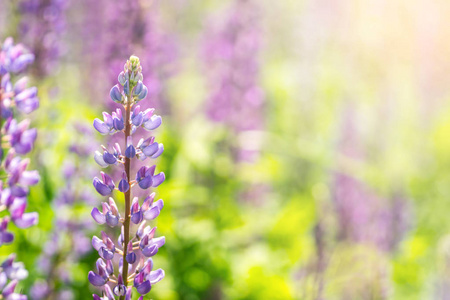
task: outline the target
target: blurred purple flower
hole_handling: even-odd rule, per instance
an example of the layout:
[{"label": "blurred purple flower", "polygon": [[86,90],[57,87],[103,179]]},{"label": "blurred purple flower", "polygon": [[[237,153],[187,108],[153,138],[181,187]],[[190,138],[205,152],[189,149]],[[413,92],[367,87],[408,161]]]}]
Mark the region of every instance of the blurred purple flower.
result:
[{"label": "blurred purple flower", "polygon": [[65,11],[69,0],[21,0],[18,4],[19,11],[21,15],[21,21],[19,26],[21,39],[29,45],[36,56],[36,64],[32,67],[37,76],[42,76],[47,75],[55,71],[58,61],[63,51],[64,53],[62,42],[66,26]]},{"label": "blurred purple flower", "polygon": [[[333,174],[332,194],[334,203],[337,211],[340,224],[340,238],[355,242],[371,244],[384,251],[390,251],[394,249],[401,239],[409,227],[411,221],[408,221],[410,209],[407,201],[401,197],[382,198],[372,191],[369,186],[359,179],[354,176],[339,171]],[[341,140],[339,146],[339,150],[341,154],[353,159],[364,159],[365,151],[361,140],[358,134],[355,117],[353,110],[347,109],[344,115],[344,121]]]},{"label": "blurred purple flower", "polygon": [[207,107],[208,116],[214,121],[224,123],[232,128],[237,132],[248,130],[261,129],[263,125],[265,96],[258,82],[259,63],[258,56],[260,51],[261,37],[258,16],[258,7],[253,1],[243,0],[236,0],[223,18],[214,18],[207,29],[202,52],[202,58],[206,67],[205,72],[208,76],[211,92],[208,98]]},{"label": "blurred purple flower", "polygon": [[93,173],[93,169],[89,169],[87,161],[91,158],[93,136],[83,127],[75,123],[72,136],[74,145],[69,145],[69,153],[72,157],[62,166],[62,174],[64,185],[59,191],[52,204],[55,215],[54,226],[38,260],[38,268],[44,276],[45,281],[36,281],[31,290],[31,295],[34,300],[47,299],[74,299],[72,288],[73,277],[68,267],[78,264],[78,261],[92,250],[90,236],[93,226],[92,222],[79,218],[78,212],[73,209],[75,206],[79,209],[92,203],[93,195],[85,186],[90,184],[90,177]]}]

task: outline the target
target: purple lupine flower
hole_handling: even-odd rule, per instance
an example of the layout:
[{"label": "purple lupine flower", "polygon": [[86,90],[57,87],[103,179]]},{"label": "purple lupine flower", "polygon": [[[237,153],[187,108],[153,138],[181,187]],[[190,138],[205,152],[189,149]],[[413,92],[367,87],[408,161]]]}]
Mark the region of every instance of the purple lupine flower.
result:
[{"label": "purple lupine flower", "polygon": [[99,224],[105,224],[105,223],[112,227],[118,225],[120,217],[120,214],[116,205],[113,199],[110,196],[109,200],[109,204],[105,202],[102,203],[102,212],[99,211],[96,207],[92,210],[91,214],[94,220]]},{"label": "purple lupine flower", "polygon": [[30,122],[28,119],[24,120],[19,123],[14,119],[10,119],[5,123],[5,128],[7,128],[7,133],[11,137],[10,141],[11,145],[15,150],[19,154],[25,154],[31,151],[33,148],[34,143],[37,136],[37,130],[33,128],[32,129],[28,129]]},{"label": "purple lupine flower", "polygon": [[109,175],[103,172],[101,172],[102,180],[96,177],[94,179],[93,184],[97,192],[103,196],[104,196],[108,195],[112,193],[115,187],[114,181],[112,179]]},{"label": "purple lupine flower", "polygon": [[[11,243],[14,239],[13,235],[7,231],[8,224],[12,222],[19,228],[27,228],[34,225],[38,222],[38,214],[34,212],[30,213],[25,212],[27,205],[27,197],[30,186],[37,184],[40,178],[38,172],[26,170],[30,160],[17,155],[25,155],[32,150],[36,137],[36,130],[28,128],[30,123],[27,119],[20,122],[15,118],[18,111],[27,114],[38,108],[39,104],[36,87],[27,88],[28,81],[25,76],[17,80],[13,86],[11,79],[12,75],[19,75],[34,59],[34,55],[28,52],[26,48],[20,44],[14,45],[12,38],[7,38],[3,43],[0,54],[0,132],[5,135],[0,137],[5,142],[0,149],[0,167],[6,172],[6,179],[0,182],[0,211],[7,211],[10,215],[5,215],[0,220],[0,245]],[[0,298],[9,299],[27,299],[26,296],[14,293],[17,283],[28,275],[22,264],[14,262],[15,256],[13,253],[0,267],[0,287],[1,291]],[[6,149],[6,157],[2,156]]]},{"label": "purple lupine flower", "polygon": [[[134,286],[140,295],[145,295],[151,290],[151,286],[164,278],[164,270],[152,271],[153,261],[145,258],[154,256],[165,243],[165,237],[155,237],[156,227],[147,226],[145,220],[153,220],[158,216],[163,206],[163,201],[159,200],[153,203],[156,193],[152,193],[143,200],[141,205],[138,197],[132,198],[132,188],[139,188],[143,190],[158,186],[166,179],[163,171],[155,175],[156,165],[142,166],[136,174],[131,173],[133,162],[144,161],[148,158],[154,159],[163,153],[163,145],[154,141],[154,137],[140,140],[136,146],[132,142],[132,137],[138,127],[156,129],[161,123],[161,117],[153,118],[154,124],[145,126],[152,118],[153,109],[141,112],[141,108],[137,103],[145,98],[147,88],[142,81],[142,68],[138,57],[132,55],[124,67],[124,71],[120,73],[119,78],[120,89],[116,85],[110,92],[112,100],[123,104],[124,114],[120,108],[110,115],[104,112],[104,123],[97,119],[94,122],[94,128],[102,134],[114,134],[124,132],[123,147],[126,151],[122,154],[120,144],[116,143],[112,152],[103,147],[103,154],[97,150],[94,155],[94,160],[102,167],[110,166],[121,166],[121,177],[117,187],[113,178],[101,171],[102,179],[95,177],[93,183],[95,189],[100,195],[105,196],[111,195],[116,190],[124,194],[125,198],[125,211],[120,215],[112,195],[107,202],[103,202],[101,210],[96,207],[92,209],[91,215],[97,223],[109,225],[111,228],[121,223],[121,231],[116,244],[111,236],[102,231],[101,237],[93,236],[92,245],[99,254],[96,271],[89,271],[88,278],[91,284],[98,287],[103,287],[103,298],[97,295],[93,295],[94,299],[115,299],[115,295],[123,299],[131,299],[131,287]],[[112,262],[117,253],[119,257],[118,275],[113,274]],[[109,117],[120,120],[120,126],[112,125]],[[137,224],[138,228],[135,234],[131,234],[131,224]]]},{"label": "purple lupine flower", "polygon": [[7,228],[10,221],[10,219],[9,217],[5,217],[1,220],[0,225],[0,246],[4,244],[8,244],[12,242],[14,238],[14,235],[10,232],[7,231]]},{"label": "purple lupine flower", "polygon": [[66,25],[65,11],[68,5],[68,0],[22,0],[18,2],[18,7],[21,17],[21,21],[19,27],[19,33],[23,41],[30,45],[32,51],[36,56],[36,62],[32,69],[37,76],[44,76],[49,74],[55,70],[60,57],[64,51],[64,47],[61,42],[65,31]]},{"label": "purple lupine flower", "polygon": [[27,300],[27,296],[19,294],[14,292],[15,288],[19,281],[23,280],[28,276],[28,272],[24,267],[23,263],[18,262],[14,262],[15,258],[15,254],[11,254],[1,265],[0,272],[0,294],[4,299],[8,299]]},{"label": "purple lupine flower", "polygon": [[264,95],[258,81],[259,64],[258,57],[261,36],[258,24],[258,9],[254,1],[244,0],[236,0],[224,19],[216,18],[211,23],[207,31],[202,51],[202,57],[206,67],[205,73],[208,74],[211,93],[208,99],[207,113],[211,120],[224,123],[236,132],[261,129],[263,124]]}]

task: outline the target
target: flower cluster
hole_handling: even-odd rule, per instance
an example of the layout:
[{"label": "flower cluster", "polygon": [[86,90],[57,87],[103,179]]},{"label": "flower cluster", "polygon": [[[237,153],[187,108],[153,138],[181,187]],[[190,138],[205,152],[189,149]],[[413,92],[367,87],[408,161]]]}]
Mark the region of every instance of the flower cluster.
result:
[{"label": "flower cluster", "polygon": [[28,271],[24,267],[23,263],[19,262],[14,262],[15,258],[15,254],[11,254],[0,266],[0,287],[2,299],[26,300],[27,297],[14,292],[17,285],[19,281],[25,279],[28,275]]},{"label": "flower cluster", "polygon": [[38,76],[47,75],[53,70],[61,55],[62,50],[61,41],[66,26],[66,22],[64,12],[67,6],[68,0],[22,0],[19,4],[19,10],[22,16],[20,27],[20,33],[23,41],[28,43],[32,48],[33,53],[36,55],[36,62],[33,69]]},{"label": "flower cluster", "polygon": [[[93,183],[96,191],[103,196],[109,196],[116,190],[124,194],[125,202],[125,210],[121,215],[119,207],[113,197],[109,197],[107,201],[102,203],[101,209],[95,207],[90,214],[97,223],[111,227],[121,226],[121,233],[116,243],[106,232],[102,231],[101,237],[93,236],[92,245],[98,252],[100,257],[96,263],[97,272],[89,272],[88,279],[94,286],[103,287],[103,298],[95,294],[93,299],[113,299],[118,296],[122,299],[131,299],[132,285],[140,295],[146,295],[150,290],[152,285],[163,279],[165,272],[161,269],[153,271],[153,262],[152,258],[165,243],[165,237],[155,237],[156,227],[148,226],[147,221],[155,220],[163,207],[163,200],[154,201],[155,193],[148,195],[141,204],[138,197],[132,198],[131,189],[136,186],[143,190],[158,186],[166,179],[163,172],[155,174],[156,166],[142,166],[132,180],[132,160],[144,161],[148,158],[154,159],[161,155],[164,149],[163,145],[154,141],[154,137],[140,140],[137,144],[133,144],[132,136],[139,127],[152,131],[161,125],[161,117],[153,114],[153,109],[142,110],[137,103],[146,97],[148,89],[142,82],[143,78],[139,58],[135,56],[131,56],[124,66],[124,71],[120,73],[118,79],[120,86],[116,85],[111,89],[110,94],[112,100],[123,105],[124,113],[120,108],[111,114],[103,113],[103,120],[95,119],[94,126],[98,132],[104,135],[108,134],[112,135],[120,132],[124,133],[123,145],[116,143],[112,148],[102,147],[102,151],[96,151],[94,157],[96,162],[103,168],[110,166],[123,166],[121,178],[117,185],[112,177],[101,171],[101,178],[95,177]],[[118,275],[115,275],[113,260],[119,253]],[[136,225],[134,236],[130,236],[132,225]]]},{"label": "flower cluster", "polygon": [[[27,171],[30,160],[17,155],[23,155],[28,153],[33,149],[33,145],[36,138],[36,130],[29,128],[30,121],[26,120],[19,122],[16,118],[18,113],[29,113],[38,108],[39,102],[37,95],[37,89],[33,87],[27,88],[28,80],[25,76],[12,83],[13,77],[21,73],[34,59],[34,55],[28,52],[26,48],[20,44],[14,46],[12,38],[7,38],[3,44],[0,54],[0,126],[1,145],[0,156],[2,165],[1,171],[5,177],[5,181],[0,181],[0,210],[9,212],[0,221],[0,245],[11,243],[15,237],[8,230],[8,226],[11,221],[19,228],[27,228],[38,223],[38,213],[25,213],[30,186],[37,184],[40,178],[37,171]],[[26,296],[11,296],[18,281],[27,276],[20,263],[13,263],[14,258],[10,257],[2,266],[2,273],[0,273],[0,284],[3,288],[2,294],[5,299],[26,299]],[[6,286],[7,279],[13,280]],[[5,158],[2,156],[6,152]]]}]

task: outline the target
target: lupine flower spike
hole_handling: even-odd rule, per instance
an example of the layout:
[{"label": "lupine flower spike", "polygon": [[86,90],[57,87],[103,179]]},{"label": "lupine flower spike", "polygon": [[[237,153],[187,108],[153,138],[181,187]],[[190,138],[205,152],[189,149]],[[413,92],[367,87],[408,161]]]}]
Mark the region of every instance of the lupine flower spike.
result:
[{"label": "lupine flower spike", "polygon": [[[145,161],[147,158],[154,159],[160,156],[164,150],[163,144],[155,142],[155,137],[141,138],[137,144],[133,144],[132,136],[140,126],[149,131],[158,128],[161,124],[161,117],[153,114],[154,109],[144,109],[137,103],[147,96],[148,90],[143,83],[142,68],[138,57],[132,55],[124,67],[124,71],[119,74],[118,79],[119,84],[112,87],[110,94],[112,100],[123,105],[123,109],[117,109],[110,114],[103,112],[103,119],[94,119],[94,128],[101,134],[105,135],[124,134],[123,145],[116,143],[112,150],[102,146],[101,151],[95,151],[94,160],[103,168],[110,166],[114,166],[122,169],[121,177],[116,184],[114,179],[104,172],[93,180],[94,189],[101,195],[110,197],[100,207],[93,208],[91,215],[98,224],[109,227],[121,226],[121,233],[116,244],[112,237],[102,231],[101,237],[93,236],[92,245],[98,252],[100,257],[97,262],[96,271],[89,271],[88,278],[92,285],[103,288],[102,296],[93,295],[93,299],[112,299],[131,300],[133,286],[140,295],[146,295],[151,289],[153,285],[164,278],[164,272],[161,268],[153,272],[153,262],[152,258],[165,243],[165,237],[155,237],[156,227],[146,226],[146,221],[154,220],[159,214],[164,205],[162,200],[154,201],[155,193],[152,193],[141,202],[138,197],[132,198],[132,188],[139,188],[145,190],[159,186],[165,179],[164,172],[156,173],[156,165],[144,166],[135,174],[131,174],[133,160]],[[125,200],[125,210],[120,213],[114,197],[114,191],[123,192]],[[112,261],[119,254],[119,266],[116,274]],[[136,230],[133,234],[131,228],[133,224],[138,225]]]},{"label": "lupine flower spike", "polygon": [[[27,77],[18,78],[13,85],[12,79],[16,79],[17,75],[24,71],[27,66],[33,62],[34,57],[22,44],[13,45],[13,38],[7,38],[3,44],[0,53],[0,163],[1,172],[5,175],[5,180],[0,182],[0,210],[4,216],[0,219],[0,246],[11,243],[14,239],[13,233],[7,231],[10,221],[20,228],[27,228],[34,225],[39,221],[37,213],[25,213],[27,202],[27,197],[30,186],[37,184],[40,178],[37,171],[27,171],[30,160],[19,156],[29,153],[32,149],[37,135],[36,130],[29,128],[30,122],[26,119],[19,122],[17,118],[19,112],[27,114],[38,108],[39,104],[36,87],[27,88],[28,82]],[[25,295],[15,294],[14,290],[19,280],[24,279],[28,274],[21,263],[14,263],[14,255],[11,255],[0,267],[0,299],[28,299]]]}]

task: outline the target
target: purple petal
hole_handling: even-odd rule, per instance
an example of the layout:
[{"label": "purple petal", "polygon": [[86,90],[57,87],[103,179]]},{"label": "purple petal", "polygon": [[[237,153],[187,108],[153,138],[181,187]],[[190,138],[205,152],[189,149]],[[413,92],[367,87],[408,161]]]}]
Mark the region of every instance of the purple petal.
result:
[{"label": "purple petal", "polygon": [[99,272],[99,274],[107,273],[106,272],[106,266],[105,261],[104,261],[100,258],[98,258],[96,262],[96,267]]},{"label": "purple petal", "polygon": [[0,245],[4,244],[8,244],[12,242],[14,239],[14,235],[12,233],[8,232],[2,232],[0,235]]},{"label": "purple petal", "polygon": [[158,252],[159,248],[158,249],[157,245],[150,245],[152,246],[144,247],[141,251],[144,256],[149,257],[153,256]]},{"label": "purple petal", "polygon": [[154,176],[153,176],[152,180],[153,179],[152,187],[156,187],[163,183],[165,179],[165,174],[162,172],[158,174]]},{"label": "purple petal", "polygon": [[18,102],[16,98],[16,105],[18,109],[22,112],[26,114],[28,114],[39,108],[39,99],[36,97],[31,97]]},{"label": "purple petal", "polygon": [[12,294],[7,297],[7,300],[26,300],[28,299],[26,295],[18,294],[19,293],[14,293]]},{"label": "purple petal", "polygon": [[[144,265],[143,269],[142,267],[142,272],[143,272],[148,276],[152,270],[153,268],[153,262],[152,258],[148,258]],[[147,277],[146,279],[148,279]]]},{"label": "purple petal", "polygon": [[106,218],[96,207],[91,211],[91,215],[96,222],[100,224],[104,224],[106,222]]},{"label": "purple petal", "polygon": [[34,212],[30,213],[24,213],[20,219],[15,219],[14,222],[15,225],[20,228],[27,228],[37,224],[39,218],[38,213]]},{"label": "purple petal", "polygon": [[119,103],[121,103],[122,99],[122,96],[120,91],[118,85],[116,85],[112,87],[110,91],[110,96],[113,101]]},{"label": "purple petal", "polygon": [[130,159],[135,157],[136,153],[135,147],[133,145],[129,145],[126,149],[125,152],[125,156]]},{"label": "purple petal", "polygon": [[108,128],[111,128],[113,125],[113,121],[112,117],[109,113],[105,112],[101,113],[103,114],[104,123],[106,124]]},{"label": "purple petal", "polygon": [[153,130],[157,128],[162,124],[162,120],[160,116],[156,115],[153,115],[147,122],[143,123],[143,127],[148,130]]},{"label": "purple petal", "polygon": [[108,186],[109,186],[112,191],[115,187],[115,185],[113,179],[107,174],[103,172],[101,172],[102,178],[103,178],[103,182]]},{"label": "purple petal", "polygon": [[136,236],[140,239],[141,239],[144,233],[144,230],[146,222],[144,221],[138,228],[136,232]]},{"label": "purple petal", "polygon": [[121,156],[122,155],[121,151],[121,147],[120,147],[119,143],[115,143],[113,149],[114,147],[114,154],[117,158],[117,156]]},{"label": "purple petal", "polygon": [[100,134],[105,135],[111,132],[108,126],[103,122],[99,119],[97,117],[94,121],[93,125],[94,127]]},{"label": "purple petal", "polygon": [[164,270],[160,269],[150,272],[149,276],[147,276],[147,278],[150,282],[152,285],[160,281],[164,278],[165,274]]},{"label": "purple petal", "polygon": [[150,157],[152,158],[156,158],[160,156],[164,151],[164,147],[162,143],[159,143],[158,146],[158,151],[155,151],[157,152]]},{"label": "purple petal", "polygon": [[148,108],[150,109],[146,109],[143,113],[144,117],[143,121],[144,123],[150,120],[151,117],[155,109],[153,108]]},{"label": "purple petal", "polygon": [[99,251],[100,248],[105,246],[105,245],[101,239],[96,236],[93,236],[92,241],[92,246],[93,246],[95,250]]},{"label": "purple petal", "polygon": [[16,95],[15,100],[18,101],[25,101],[26,99],[36,97],[38,91],[36,87],[31,87]]},{"label": "purple petal", "polygon": [[111,227],[113,227],[117,225],[119,221],[119,218],[111,213],[112,212],[108,212],[106,215],[106,223]]},{"label": "purple petal", "polygon": [[136,286],[136,289],[139,294],[144,295],[151,291],[151,285],[149,280],[147,280],[140,284],[141,285]]},{"label": "purple petal", "polygon": [[136,180],[139,181],[147,175],[145,175],[147,168],[144,166],[140,168],[136,174]]},{"label": "purple petal", "polygon": [[129,93],[129,89],[130,83],[129,85],[129,80],[126,80],[123,86],[124,86],[124,92],[127,96]]},{"label": "purple petal", "polygon": [[114,118],[113,121],[113,127],[118,131],[120,131],[124,129],[124,124],[123,120],[116,118]]},{"label": "purple petal", "polygon": [[123,179],[120,180],[122,181],[120,181],[118,186],[119,190],[123,193],[125,193],[129,190],[130,186],[127,180]]},{"label": "purple petal", "polygon": [[106,279],[100,276],[92,271],[90,271],[88,275],[88,279],[91,284],[95,286],[102,286],[106,284]]},{"label": "purple petal", "polygon": [[148,196],[145,199],[142,205],[142,210],[146,211],[152,204],[154,200],[155,194],[154,192],[152,193]]},{"label": "purple petal", "polygon": [[25,76],[25,77],[20,78],[14,85],[14,91],[16,95],[19,94],[24,91],[26,87],[28,84],[28,77]]},{"label": "purple petal", "polygon": [[108,186],[100,181],[96,176],[93,181],[93,184],[96,190],[100,195],[105,196],[110,195],[112,191],[109,186]]},{"label": "purple petal", "polygon": [[114,256],[114,252],[110,250],[109,251],[106,247],[102,247],[98,252],[99,252],[99,254],[103,259],[108,260],[112,260]]},{"label": "purple petal", "polygon": [[148,92],[148,88],[145,86],[143,86],[143,88],[141,92],[138,96],[138,99],[142,100],[143,99],[147,96]]},{"label": "purple petal", "polygon": [[159,200],[154,203],[155,207],[156,205],[161,211],[164,206],[164,203],[162,199]]},{"label": "purple petal", "polygon": [[132,117],[132,121],[133,125],[138,126],[140,126],[142,124],[143,120],[143,115],[144,114],[141,113],[137,114],[133,119]]},{"label": "purple petal", "polygon": [[24,54],[20,55],[17,59],[16,58],[10,67],[12,72],[16,73],[21,71],[26,68],[27,65],[31,64],[34,60],[34,55],[30,53],[26,53],[28,54]]},{"label": "purple petal", "polygon": [[134,95],[139,95],[142,91],[144,86],[142,82],[143,81],[139,81],[135,87],[133,93],[134,91]]},{"label": "purple petal", "polygon": [[8,280],[7,275],[3,272],[1,272],[0,275],[0,290],[2,290],[6,284]]},{"label": "purple petal", "polygon": [[165,238],[163,235],[162,237],[154,238],[152,239],[151,243],[157,245],[158,248],[161,248],[165,243]]},{"label": "purple petal", "polygon": [[[114,294],[118,296],[122,296],[126,294],[127,289],[125,285],[123,284],[119,284],[114,287]],[[111,298],[114,299],[116,298]]]},{"label": "purple petal", "polygon": [[115,298],[114,294],[109,285],[105,285],[105,295],[109,298],[107,299],[114,300],[115,300]]},{"label": "purple petal", "polygon": [[122,85],[124,85],[126,79],[125,76],[124,72],[122,70],[118,76],[118,82]]},{"label": "purple petal", "polygon": [[155,206],[152,206],[150,209],[145,212],[144,217],[147,220],[153,220],[160,215],[160,211],[159,207]]},{"label": "purple petal", "polygon": [[23,197],[27,196],[28,192],[28,189],[24,188],[25,187],[13,186],[15,187],[11,187],[11,194],[16,197]]},{"label": "purple petal", "polygon": [[2,294],[5,298],[9,299],[8,296],[12,295],[14,292],[16,286],[18,282],[17,280],[13,280],[3,289]]},{"label": "purple petal", "polygon": [[27,186],[29,186],[37,184],[39,182],[40,178],[38,171],[34,170],[35,171],[24,171],[19,181],[20,184]]},{"label": "purple petal", "polygon": [[[127,291],[126,295],[125,300],[131,300],[132,291],[132,287],[128,287],[127,290]],[[140,300],[142,300],[141,298]]]},{"label": "purple petal", "polygon": [[151,157],[153,155],[157,152],[159,147],[158,145],[159,144],[155,142],[148,146],[143,149],[142,151],[147,157]]},{"label": "purple petal", "polygon": [[103,155],[103,158],[104,162],[110,165],[116,164],[117,160],[115,156],[112,154],[106,151],[105,151]]},{"label": "purple petal", "polygon": [[112,275],[114,273],[114,269],[113,264],[111,261],[106,261],[106,265],[105,269],[108,275]]},{"label": "purple petal", "polygon": [[134,224],[138,224],[142,221],[143,217],[143,214],[141,210],[138,211],[138,212],[131,214],[131,220]]},{"label": "purple petal", "polygon": [[104,161],[103,156],[99,151],[95,151],[94,158],[94,159],[98,165],[99,165],[103,168],[108,167],[108,164]]},{"label": "purple petal", "polygon": [[134,264],[136,262],[137,256],[134,252],[130,252],[132,253],[128,253],[126,256],[126,261],[130,264]]},{"label": "purple petal", "polygon": [[153,165],[151,166],[147,168],[146,167],[145,176],[154,176],[155,168],[156,170],[156,165]]},{"label": "purple petal", "polygon": [[138,197],[134,197],[134,198],[131,205],[131,213],[135,213],[139,211],[139,201]]},{"label": "purple petal", "polygon": [[124,240],[123,242],[124,238],[124,226],[122,226],[121,229],[121,233],[119,237],[118,236],[118,241],[119,245],[123,244]]},{"label": "purple petal", "polygon": [[26,208],[26,201],[23,199],[16,199],[11,206],[10,209],[11,216],[13,220],[21,218]]},{"label": "purple petal", "polygon": [[139,186],[143,189],[148,189],[151,185],[152,187],[153,180],[152,182],[152,178],[153,177],[149,176],[142,179],[143,180],[138,181]]}]

